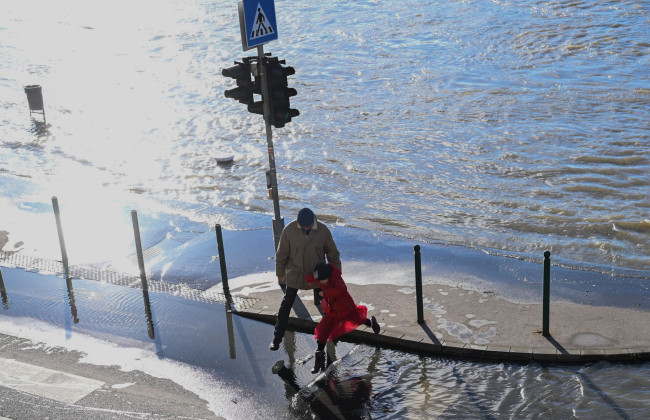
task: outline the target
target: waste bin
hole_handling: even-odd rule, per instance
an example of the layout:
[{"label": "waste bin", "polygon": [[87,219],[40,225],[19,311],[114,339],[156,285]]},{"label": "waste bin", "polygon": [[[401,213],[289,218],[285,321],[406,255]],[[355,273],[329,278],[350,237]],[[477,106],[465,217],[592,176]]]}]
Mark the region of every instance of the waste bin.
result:
[{"label": "waste bin", "polygon": [[31,111],[43,110],[44,109],[41,85],[29,85],[24,87],[25,93],[26,93],[30,110]]}]

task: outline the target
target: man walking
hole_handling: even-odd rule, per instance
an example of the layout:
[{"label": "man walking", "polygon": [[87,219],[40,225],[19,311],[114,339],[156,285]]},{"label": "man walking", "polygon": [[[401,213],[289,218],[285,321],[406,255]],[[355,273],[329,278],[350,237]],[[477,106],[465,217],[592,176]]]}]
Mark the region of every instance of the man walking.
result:
[{"label": "man walking", "polygon": [[[298,289],[308,290],[318,288],[317,284],[307,282],[306,277],[313,272],[314,268],[318,262],[329,262],[341,270],[340,254],[337,248],[330,231],[326,225],[317,220],[312,210],[308,208],[303,208],[299,212],[296,220],[288,224],[282,232],[276,253],[276,273],[279,283],[286,286],[283,299],[279,309],[274,331],[274,337],[268,348],[272,350],[277,350],[284,336],[290,312],[296,297]],[[315,291],[315,304],[320,302]]]}]

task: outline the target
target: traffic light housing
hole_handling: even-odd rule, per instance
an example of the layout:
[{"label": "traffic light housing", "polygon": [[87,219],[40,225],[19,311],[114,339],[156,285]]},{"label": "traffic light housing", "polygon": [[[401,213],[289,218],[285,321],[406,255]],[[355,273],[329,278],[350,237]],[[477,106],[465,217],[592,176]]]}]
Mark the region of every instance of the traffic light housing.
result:
[{"label": "traffic light housing", "polygon": [[[282,128],[286,123],[291,122],[292,118],[299,115],[299,110],[291,108],[290,101],[290,97],[297,94],[296,90],[288,87],[288,83],[287,76],[295,74],[295,68],[288,66],[283,66],[286,62],[275,57],[265,57],[265,70],[268,87],[270,114],[270,123],[277,128]],[[249,112],[251,107],[249,105]]]},{"label": "traffic light housing", "polygon": [[256,82],[251,79],[251,61],[252,57],[247,57],[241,62],[234,62],[235,65],[229,68],[222,70],[222,75],[236,80],[237,86],[238,87],[224,91],[225,97],[234,99],[249,106],[254,103],[253,94],[256,93],[260,94],[260,89]]}]

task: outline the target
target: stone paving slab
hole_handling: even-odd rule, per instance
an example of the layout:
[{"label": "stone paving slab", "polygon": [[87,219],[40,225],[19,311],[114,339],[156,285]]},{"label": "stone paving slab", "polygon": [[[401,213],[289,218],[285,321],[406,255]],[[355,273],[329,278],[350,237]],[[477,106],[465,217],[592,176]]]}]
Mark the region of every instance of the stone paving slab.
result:
[{"label": "stone paving slab", "polygon": [[[367,306],[370,315],[374,315],[382,327],[381,333],[376,335],[367,327],[363,326],[344,337],[346,341],[358,342],[432,355],[514,362],[569,363],[584,363],[602,360],[617,361],[644,361],[650,359],[650,313],[614,307],[590,306],[573,303],[550,301],[550,337],[542,336],[542,305],[508,301],[490,292],[486,293],[445,285],[429,284],[423,286],[424,324],[418,324],[415,290],[408,287],[385,284],[366,286],[348,284],[348,289],[356,301]],[[249,298],[258,299],[255,304],[247,308],[233,306],[233,313],[274,325],[283,291],[278,289],[248,293]],[[311,334],[322,315],[313,303],[313,292],[300,290],[292,312],[288,327]],[[238,296],[238,289],[231,289],[232,296]]]}]

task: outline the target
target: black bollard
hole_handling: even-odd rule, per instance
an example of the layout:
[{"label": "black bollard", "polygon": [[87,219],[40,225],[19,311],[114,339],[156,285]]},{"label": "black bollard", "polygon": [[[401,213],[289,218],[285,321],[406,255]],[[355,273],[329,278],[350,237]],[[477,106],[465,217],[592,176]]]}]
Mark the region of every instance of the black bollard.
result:
[{"label": "black bollard", "polygon": [[550,335],[549,329],[550,297],[550,251],[544,251],[544,266],[543,289],[543,330],[542,332],[545,337]]},{"label": "black bollard", "polygon": [[424,323],[423,310],[423,299],[422,284],[421,263],[420,246],[415,244],[414,249],[416,286],[417,313],[417,322],[420,324]]},{"label": "black bollard", "polygon": [[229,292],[229,289],[227,271],[223,242],[221,226],[220,224],[216,224],[215,226],[217,241],[220,264],[222,281],[222,286],[225,293]]},{"label": "black bollard", "polygon": [[131,213],[132,217],[132,221],[134,232],[136,249],[139,268],[141,281],[143,290],[148,290],[148,285],[147,283],[145,269],[143,255],[139,227],[137,213],[134,209]]},{"label": "black bollard", "polygon": [[68,258],[64,238],[63,234],[59,208],[57,196],[53,196],[52,201],[53,209],[56,221],[59,241],[61,250],[62,257],[62,261],[64,273],[63,273],[65,278],[69,277],[69,273]]}]

